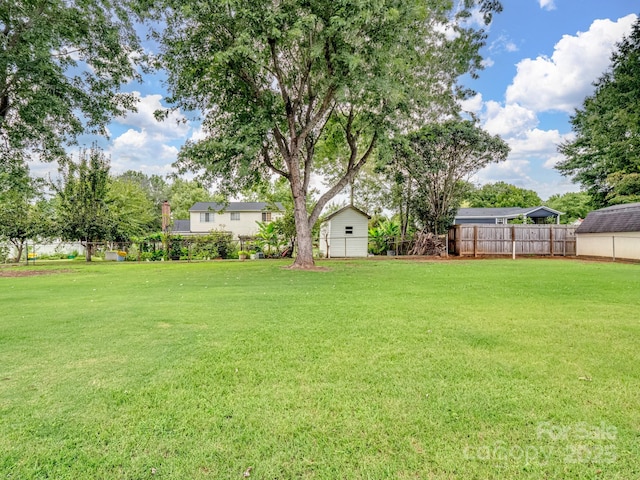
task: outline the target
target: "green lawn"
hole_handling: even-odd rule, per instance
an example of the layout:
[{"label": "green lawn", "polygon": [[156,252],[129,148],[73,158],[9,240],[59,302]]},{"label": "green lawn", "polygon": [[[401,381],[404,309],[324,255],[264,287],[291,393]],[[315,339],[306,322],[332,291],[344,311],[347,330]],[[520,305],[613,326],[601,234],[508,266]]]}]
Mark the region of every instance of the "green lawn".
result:
[{"label": "green lawn", "polygon": [[188,263],[121,263],[85,265],[71,262],[28,269],[68,270],[38,277],[0,278],[0,479],[242,479],[245,473],[257,479],[446,479],[573,478],[632,479],[640,475],[640,265],[538,259],[431,262],[391,261],[326,261],[327,272],[289,271],[278,261]]}]

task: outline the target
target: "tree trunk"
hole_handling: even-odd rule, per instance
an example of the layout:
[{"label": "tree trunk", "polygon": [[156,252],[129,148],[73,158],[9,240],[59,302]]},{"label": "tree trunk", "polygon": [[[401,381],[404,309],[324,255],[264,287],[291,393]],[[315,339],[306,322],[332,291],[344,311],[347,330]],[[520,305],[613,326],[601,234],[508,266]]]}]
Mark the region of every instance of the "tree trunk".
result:
[{"label": "tree trunk", "polygon": [[91,262],[92,254],[92,243],[88,241],[86,243],[85,250],[85,254],[86,262]]},{"label": "tree trunk", "polygon": [[[10,240],[11,244],[12,242],[13,244],[16,249],[16,255],[14,260],[18,263],[21,261],[22,254],[24,249],[24,240],[16,241]],[[28,263],[28,259],[27,257],[27,261]]]},{"label": "tree trunk", "polygon": [[295,192],[295,188],[291,188],[294,190],[294,214],[297,236],[297,244],[298,246],[297,255],[291,268],[309,269],[315,266],[313,255],[312,233],[306,208],[306,204],[305,197],[299,192]]}]

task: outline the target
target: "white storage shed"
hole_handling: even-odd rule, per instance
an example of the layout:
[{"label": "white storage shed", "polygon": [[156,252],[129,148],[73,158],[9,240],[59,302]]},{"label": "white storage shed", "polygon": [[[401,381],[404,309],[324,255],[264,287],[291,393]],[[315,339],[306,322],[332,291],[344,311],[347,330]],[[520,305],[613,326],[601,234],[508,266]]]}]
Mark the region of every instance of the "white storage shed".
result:
[{"label": "white storage shed", "polygon": [[347,206],[335,212],[327,217],[320,230],[320,243],[319,248],[321,253],[328,258],[351,257],[366,257],[368,254],[368,223],[370,216],[358,209],[352,206]]}]

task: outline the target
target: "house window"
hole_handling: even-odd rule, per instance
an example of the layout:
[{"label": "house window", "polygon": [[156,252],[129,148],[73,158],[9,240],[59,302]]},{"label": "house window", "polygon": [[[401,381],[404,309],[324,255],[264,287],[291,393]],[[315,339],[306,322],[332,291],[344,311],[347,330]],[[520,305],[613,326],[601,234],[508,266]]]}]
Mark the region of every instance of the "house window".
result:
[{"label": "house window", "polygon": [[353,226],[345,226],[345,234],[350,235],[354,234],[353,233]]},{"label": "house window", "polygon": [[240,212],[230,212],[230,220],[235,221],[239,221],[240,219]]},{"label": "house window", "polygon": [[201,212],[200,215],[200,222],[203,223],[210,223],[214,222],[214,213],[208,212]]},{"label": "house window", "polygon": [[262,212],[262,222],[271,222],[272,220],[272,216],[271,212]]}]

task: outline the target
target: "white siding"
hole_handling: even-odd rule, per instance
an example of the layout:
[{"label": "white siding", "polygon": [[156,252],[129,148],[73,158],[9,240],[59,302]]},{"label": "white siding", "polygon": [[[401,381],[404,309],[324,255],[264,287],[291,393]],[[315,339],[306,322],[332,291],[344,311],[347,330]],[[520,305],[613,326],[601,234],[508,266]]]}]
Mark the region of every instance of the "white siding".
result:
[{"label": "white siding", "polygon": [[[356,210],[348,208],[332,217],[329,221],[325,223],[321,229],[320,242],[320,251],[325,255],[329,257],[366,257],[368,254],[368,218]],[[329,245],[328,256],[326,250],[327,238]],[[345,233],[350,230],[353,233]]]},{"label": "white siding", "polygon": [[[232,213],[239,213],[241,219],[237,220],[231,220],[231,212],[208,212],[214,214],[214,222],[201,222],[200,214],[205,212],[195,212],[191,211],[190,218],[191,232],[204,233],[214,230],[231,232],[236,239],[239,236],[252,236],[258,233],[258,222],[262,222],[262,212],[253,211],[247,212],[244,211]],[[277,212],[272,212],[272,221],[281,217],[283,213]]]},{"label": "white siding", "polygon": [[615,258],[626,259],[635,259],[640,260],[640,232],[618,232],[614,233],[580,233],[576,235],[577,256],[591,256],[613,258],[615,248]]}]

